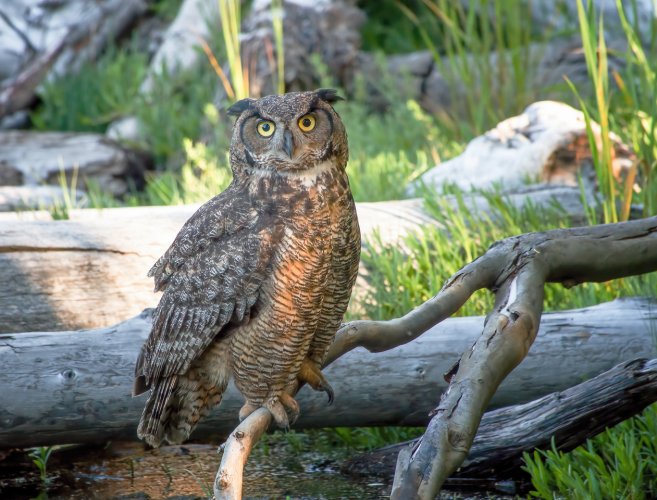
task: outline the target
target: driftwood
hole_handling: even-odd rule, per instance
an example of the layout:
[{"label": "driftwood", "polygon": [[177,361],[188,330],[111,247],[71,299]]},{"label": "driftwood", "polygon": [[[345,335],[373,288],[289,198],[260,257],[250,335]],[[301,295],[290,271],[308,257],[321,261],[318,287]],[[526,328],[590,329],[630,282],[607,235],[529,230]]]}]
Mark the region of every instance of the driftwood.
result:
[{"label": "driftwood", "polygon": [[[588,281],[598,282],[657,270],[657,216],[632,222],[524,234],[496,242],[484,255],[467,265],[449,279],[437,295],[401,318],[388,321],[355,321],[342,327],[330,349],[326,365],[358,346],[373,352],[382,352],[412,341],[432,326],[446,319],[457,311],[475,291],[484,288],[493,290],[496,297],[494,309],[487,317],[482,334],[446,375],[450,385],[443,394],[424,435],[413,448],[406,448],[399,453],[391,497],[395,499],[434,499],[447,478],[465,461],[485,409],[502,381],[526,356],[537,335],[543,306],[543,287],[546,282],[557,282],[569,287]],[[228,445],[213,486],[216,498],[240,498],[223,494],[231,486],[221,482],[224,464],[245,463],[249,448]],[[241,423],[239,437],[232,433],[227,442],[232,445],[239,438],[255,439],[270,425],[271,415],[254,413]],[[228,450],[239,457],[227,456]]]},{"label": "driftwood", "polygon": [[68,203],[73,203],[77,206],[85,206],[87,202],[86,193],[76,189],[70,190],[57,186],[6,186],[0,185],[0,211],[21,210],[33,210],[57,207],[66,207]]},{"label": "driftwood", "polygon": [[117,196],[125,194],[128,190],[128,184],[141,185],[146,170],[152,167],[152,161],[146,154],[129,149],[102,135],[90,133],[16,131],[0,131],[0,179],[5,180],[4,184],[37,186],[43,184],[60,185],[62,175],[66,175],[68,187],[75,180],[79,182],[77,187],[86,188],[88,182],[93,182],[104,192]]},{"label": "driftwood", "polygon": [[[591,155],[584,114],[564,103],[552,101],[542,101],[531,104],[520,115],[509,118],[499,123],[495,128],[472,140],[463,153],[431,169],[422,175],[421,180],[424,184],[440,189],[446,185],[455,185],[466,191],[473,189],[489,189],[497,183],[507,190],[518,190],[530,179],[538,178],[542,182],[577,186],[581,175],[587,186],[595,184],[595,173],[592,166]],[[616,178],[624,177],[637,161],[634,153],[612,132],[610,138],[613,149],[612,167]],[[599,140],[600,128],[597,123],[591,122],[592,133]]]},{"label": "driftwood", "polygon": [[[146,276],[148,269],[170,244],[181,227],[199,206],[191,205],[183,207],[151,207],[96,210],[72,210],[68,221],[37,220],[30,222],[31,217],[52,219],[48,213],[0,214],[0,298],[0,332],[13,332],[73,330],[106,326],[124,320],[157,303],[158,297],[152,293],[152,280]],[[358,208],[362,231],[365,236],[378,229],[383,241],[394,242],[408,232],[432,221],[421,209],[421,200],[396,202],[360,203]]]},{"label": "driftwood", "polygon": [[36,2],[15,0],[11,2],[4,2],[0,8],[0,118],[30,104],[40,83],[46,78],[74,71],[85,61],[96,57],[107,44],[111,42],[147,10],[147,3],[142,0],[107,0],[100,2],[93,0],[74,0],[66,2]]},{"label": "driftwood", "polygon": [[[152,281],[146,275],[149,268],[166,249],[184,223],[199,206],[192,205],[181,207],[149,207],[96,210],[70,210],[68,221],[52,221],[48,212],[0,214],[0,299],[0,332],[54,331],[101,327],[117,323],[155,305],[158,299],[152,292]],[[423,226],[436,223],[422,210],[423,200],[411,200],[357,204],[363,239],[367,240],[375,229],[379,231],[382,242],[395,243],[410,232]],[[530,199],[535,206],[549,206],[557,202],[564,207],[564,217],[582,221],[584,212],[578,188],[546,187],[542,189],[508,196],[510,203],[520,207]],[[474,195],[464,197],[465,206],[480,213],[491,211],[485,198]],[[457,200],[446,196],[445,201],[458,210]],[[356,294],[366,285],[360,279]]]},{"label": "driftwood", "polygon": [[[618,365],[594,378],[561,392],[550,394],[529,403],[511,406],[487,412],[483,416],[477,433],[467,458],[459,469],[446,480],[445,485],[463,485],[465,479],[469,485],[482,484],[491,484],[497,481],[524,477],[522,455],[526,451],[551,448],[553,438],[555,447],[562,451],[569,451],[595,435],[640,412],[647,406],[657,401],[657,359],[638,359]],[[414,447],[418,440],[390,446],[352,458],[342,465],[342,471],[348,474],[392,478],[398,453],[405,447]]]},{"label": "driftwood", "polygon": [[[0,448],[51,444],[99,442],[112,439],[136,440],[136,426],[144,404],[143,397],[131,398],[132,374],[138,352],[150,329],[150,315],[146,313],[112,327],[86,331],[0,335],[0,425]],[[324,395],[303,388],[298,396],[302,411],[295,428],[383,425],[425,425],[440,393],[447,388],[443,375],[463,351],[473,344],[484,323],[484,317],[450,318],[433,328],[416,341],[374,356],[361,349],[350,352],[328,367],[325,372],[336,392],[335,404],[328,406]],[[501,387],[492,402],[495,407],[530,401],[540,396],[565,389],[606,370],[625,359],[657,354],[653,336],[657,313],[657,303],[644,299],[625,299],[585,309],[544,314],[541,326],[541,335],[530,355]],[[228,435],[237,423],[237,415],[243,399],[231,385],[220,407],[201,423],[193,438],[206,440],[213,435]]]}]

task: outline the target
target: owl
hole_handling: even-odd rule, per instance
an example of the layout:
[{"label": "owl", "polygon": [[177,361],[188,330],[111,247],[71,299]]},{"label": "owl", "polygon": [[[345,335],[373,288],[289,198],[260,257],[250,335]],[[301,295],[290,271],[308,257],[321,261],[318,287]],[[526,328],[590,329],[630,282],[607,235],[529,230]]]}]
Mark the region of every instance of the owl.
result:
[{"label": "owl", "polygon": [[157,291],[164,291],[153,316],[152,329],[136,362],[133,396],[151,390],[138,427],[138,436],[154,447],[164,442],[179,443],[188,438],[198,421],[219,403],[231,377],[246,400],[239,414],[241,420],[260,407],[268,408],[278,426],[286,429],[299,416],[299,406],[292,395],[297,381],[327,393],[330,404],[335,393],[320,369],[344,315],[357,274],[361,243],[357,215],[346,172],[348,145],[344,125],[332,105],[341,98],[331,88],[309,92],[297,92],[238,101],[227,112],[236,117],[229,151],[233,180],[227,189],[203,205],[184,225],[170,247],[149,271]]}]

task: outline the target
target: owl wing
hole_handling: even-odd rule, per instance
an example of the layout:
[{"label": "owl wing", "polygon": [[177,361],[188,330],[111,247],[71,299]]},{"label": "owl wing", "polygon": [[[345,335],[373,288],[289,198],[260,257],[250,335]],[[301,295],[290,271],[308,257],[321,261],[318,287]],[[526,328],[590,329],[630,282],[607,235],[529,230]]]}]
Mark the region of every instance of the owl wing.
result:
[{"label": "owl wing", "polygon": [[193,361],[199,357],[214,339],[225,335],[229,325],[246,320],[257,299],[277,240],[281,231],[270,218],[259,217],[243,195],[229,188],[199,209],[183,227],[171,246],[150,270],[149,275],[154,277],[156,290],[163,290],[163,294],[154,314],[152,330],[140,353],[135,370],[134,395],[140,394],[148,389],[154,380],[186,372]]}]

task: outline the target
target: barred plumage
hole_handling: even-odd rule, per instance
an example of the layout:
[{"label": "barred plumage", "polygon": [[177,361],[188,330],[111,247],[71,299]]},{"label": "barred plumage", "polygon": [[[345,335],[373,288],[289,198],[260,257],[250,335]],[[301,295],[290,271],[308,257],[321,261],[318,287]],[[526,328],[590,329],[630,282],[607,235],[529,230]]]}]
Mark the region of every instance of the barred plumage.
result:
[{"label": "barred plumage", "polygon": [[319,370],[345,311],[357,273],[360,248],[358,223],[345,169],[348,156],[345,128],[332,105],[338,98],[333,90],[321,90],[239,101],[230,111],[237,115],[230,154],[234,178],[226,190],[205,204],[187,221],[166,253],[158,260],[149,273],[163,294],[154,315],[152,331],[140,354],[135,371],[134,395],[151,390],[138,430],[139,436],[155,447],[166,441],[176,444],[188,438],[196,423],[219,401],[231,376],[246,400],[239,417],[243,418],[262,405],[270,410],[279,426],[285,427],[298,416],[298,405],[288,394],[296,378],[333,397],[333,391]]}]

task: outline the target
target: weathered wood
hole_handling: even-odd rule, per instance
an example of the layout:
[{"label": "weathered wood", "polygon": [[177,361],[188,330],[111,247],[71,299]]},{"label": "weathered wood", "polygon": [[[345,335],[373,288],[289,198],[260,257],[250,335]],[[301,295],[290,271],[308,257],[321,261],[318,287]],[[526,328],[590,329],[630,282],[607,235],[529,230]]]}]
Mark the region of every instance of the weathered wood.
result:
[{"label": "weathered wood", "polygon": [[124,147],[118,143],[99,134],[85,133],[16,131],[0,131],[0,177],[7,179],[14,179],[14,184],[36,185],[45,184],[59,185],[63,173],[66,177],[69,186],[74,178],[80,184],[76,187],[86,188],[88,181],[96,183],[102,191],[118,196],[127,193],[129,181],[138,184],[143,181],[144,172],[151,167],[152,162],[147,155]]},{"label": "weathered wood", "polygon": [[[584,114],[564,103],[552,101],[542,101],[531,104],[519,115],[511,117],[501,122],[494,128],[470,142],[463,153],[427,171],[421,178],[423,184],[435,187],[440,191],[445,185],[455,185],[466,191],[472,189],[489,189],[498,183],[506,190],[515,191],[527,183],[527,179],[538,179],[542,182],[577,186],[581,175],[586,185],[593,186],[596,182],[591,160],[591,155]],[[632,150],[621,141],[619,137],[611,132],[610,137],[613,149],[612,167],[617,178],[623,177],[635,164],[636,158]],[[599,140],[601,131],[598,123],[591,122],[592,133]],[[588,172],[583,169],[588,166]]]},{"label": "weathered wood", "polygon": [[464,352],[449,374],[450,385],[443,394],[424,435],[413,449],[405,448],[399,453],[391,495],[395,499],[434,499],[445,480],[463,463],[471,446],[484,411],[503,380],[523,361],[536,338],[543,310],[544,283],[554,282],[570,287],[586,282],[598,282],[657,271],[657,216],[628,222],[523,234],[495,242],[482,256],[465,266],[451,277],[439,293],[405,316],[388,322],[353,322],[338,333],[328,357],[339,355],[356,346],[364,346],[373,351],[386,350],[417,337],[429,326],[446,319],[463,305],[475,291],[485,288],[495,291],[495,304],[487,319],[482,333],[472,347]]},{"label": "weathered wood", "polygon": [[0,185],[0,211],[17,210],[31,210],[53,208],[62,208],[67,206],[67,203],[72,203],[76,206],[85,206],[87,202],[85,193],[77,189],[69,190],[65,190],[58,186],[6,186]]},{"label": "weathered wood", "polygon": [[[154,207],[96,210],[71,210],[69,221],[26,221],[28,217],[49,215],[24,213],[0,218],[0,297],[0,332],[53,331],[107,326],[124,320],[157,303],[158,297],[152,293],[152,280],[146,276],[148,269],[170,244],[181,227],[199,206],[192,205],[183,207]],[[379,228],[383,241],[394,241],[407,232],[432,221],[421,209],[421,200],[396,202],[362,203],[357,207],[364,236]]]},{"label": "weathered wood", "polygon": [[107,44],[111,42],[147,10],[147,2],[140,0],[72,0],[64,2],[34,2],[26,0],[14,0],[9,2],[3,2],[0,12],[0,117],[13,112],[30,104],[39,85],[44,78],[61,75],[77,70],[83,62],[97,56]]},{"label": "weathered wood", "polygon": [[[49,212],[0,213],[0,298],[0,332],[52,331],[102,327],[122,321],[157,303],[157,298],[152,292],[152,281],[146,275],[149,268],[166,249],[184,223],[199,206],[191,205],[182,207],[149,207],[94,210],[70,210],[68,221],[52,221]],[[422,226],[435,223],[422,209],[422,199],[356,204],[364,242],[377,229],[383,242],[395,243],[410,232]],[[530,199],[536,206],[548,206],[556,201],[564,207],[564,216],[580,221],[584,213],[578,188],[551,187],[508,196],[510,203],[520,207]],[[482,196],[465,196],[465,206],[480,213],[490,211],[489,203]],[[457,200],[446,196],[445,201],[458,210]],[[365,282],[361,278],[354,293],[362,293]]]},{"label": "weathered wood", "polygon": [[[519,478],[526,474],[522,469],[522,454],[537,449],[550,449],[552,438],[556,447],[563,451],[569,451],[590,438],[626,419],[632,417],[657,400],[657,359],[638,359],[618,365],[594,378],[561,392],[553,393],[529,403],[505,407],[485,413],[469,454],[461,467],[444,484],[462,484],[459,479],[477,480],[488,483],[508,478]],[[354,457],[343,465],[342,470],[349,474],[375,476],[392,478],[398,453],[404,447],[413,446],[418,440],[412,440]]]},{"label": "weathered wood", "polygon": [[[133,368],[139,349],[150,329],[150,316],[145,313],[128,321],[108,328],[79,332],[4,334],[0,338],[0,447],[29,446],[73,442],[100,442],[107,439],[136,439],[136,428],[143,405],[143,397],[130,398]],[[362,350],[354,350],[336,361],[324,371],[336,391],[336,402],[329,408],[323,395],[303,387],[298,396],[302,411],[295,428],[334,426],[393,425],[425,425],[439,393],[446,388],[443,375],[463,351],[469,348],[481,330],[484,317],[450,318],[413,342],[374,356]],[[627,299],[579,310],[545,314],[541,326],[541,332],[532,352],[504,383],[492,401],[497,406],[529,401],[543,395],[568,388],[627,359],[657,354],[653,326],[657,320],[657,303],[644,299]],[[237,415],[243,399],[231,385],[220,407],[201,423],[193,437],[202,438],[214,434],[228,435],[237,423]]]}]

